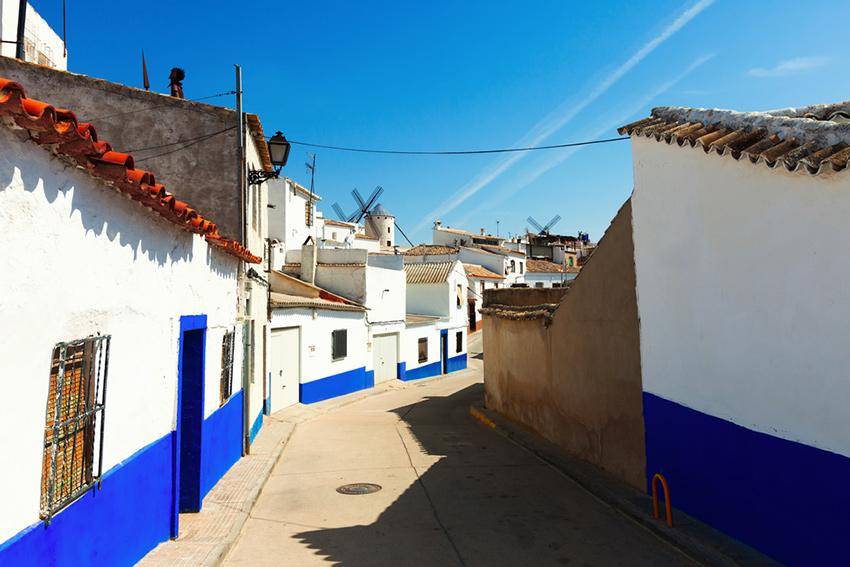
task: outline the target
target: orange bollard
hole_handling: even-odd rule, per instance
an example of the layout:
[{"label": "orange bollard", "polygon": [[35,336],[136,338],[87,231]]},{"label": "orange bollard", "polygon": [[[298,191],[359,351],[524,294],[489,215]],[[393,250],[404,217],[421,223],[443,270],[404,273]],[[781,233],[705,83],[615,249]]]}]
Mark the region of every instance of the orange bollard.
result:
[{"label": "orange bollard", "polygon": [[667,523],[669,527],[673,527],[672,510],[672,505],[671,505],[669,488],[666,480],[662,474],[655,474],[652,480],[652,492],[654,511],[654,518],[660,518],[658,494],[656,489],[657,485],[656,481],[660,479],[664,492],[666,509]]}]

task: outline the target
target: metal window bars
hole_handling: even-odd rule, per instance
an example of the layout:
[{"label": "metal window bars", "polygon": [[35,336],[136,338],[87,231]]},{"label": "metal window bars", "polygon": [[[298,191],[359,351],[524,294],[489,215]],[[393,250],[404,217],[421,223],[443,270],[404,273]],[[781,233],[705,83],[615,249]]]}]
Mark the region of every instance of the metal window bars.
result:
[{"label": "metal window bars", "polygon": [[48,526],[54,515],[95,486],[99,487],[102,475],[104,420],[104,407],[107,377],[110,336],[96,336],[80,340],[59,343],[54,347],[47,404],[41,488],[40,517]]},{"label": "metal window bars", "polygon": [[222,343],[221,370],[220,401],[222,407],[232,395],[232,381],[234,352],[235,332],[232,330],[225,333]]}]

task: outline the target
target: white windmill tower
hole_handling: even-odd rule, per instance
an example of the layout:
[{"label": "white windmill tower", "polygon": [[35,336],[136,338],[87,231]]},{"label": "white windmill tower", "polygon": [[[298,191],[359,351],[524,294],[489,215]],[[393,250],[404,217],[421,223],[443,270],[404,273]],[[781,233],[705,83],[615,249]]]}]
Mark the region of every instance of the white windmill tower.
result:
[{"label": "white windmill tower", "polygon": [[392,246],[395,241],[395,218],[383,205],[379,203],[370,211],[367,217],[368,221],[366,224],[366,231],[368,235],[380,239],[380,246]]}]

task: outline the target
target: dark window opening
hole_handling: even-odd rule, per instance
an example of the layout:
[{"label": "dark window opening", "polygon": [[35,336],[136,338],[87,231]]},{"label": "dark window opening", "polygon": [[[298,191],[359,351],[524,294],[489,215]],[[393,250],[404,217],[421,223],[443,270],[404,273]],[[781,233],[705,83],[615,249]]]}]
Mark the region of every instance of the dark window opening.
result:
[{"label": "dark window opening", "polygon": [[463,332],[459,330],[456,334],[456,353],[461,353],[463,348]]},{"label": "dark window opening", "polygon": [[44,437],[40,508],[40,516],[47,525],[57,512],[84,494],[102,479],[103,420],[110,336],[99,336],[55,345],[52,357]]},{"label": "dark window opening", "polygon": [[341,330],[336,330],[332,332],[332,359],[333,361],[344,359],[347,355],[347,332],[346,328]]},{"label": "dark window opening", "polygon": [[420,338],[418,341],[418,362],[420,363],[427,362],[428,358],[428,338]]},{"label": "dark window opening", "polygon": [[220,401],[220,405],[224,405],[232,395],[232,385],[233,363],[235,332],[231,330],[225,333],[222,343],[221,366]]}]

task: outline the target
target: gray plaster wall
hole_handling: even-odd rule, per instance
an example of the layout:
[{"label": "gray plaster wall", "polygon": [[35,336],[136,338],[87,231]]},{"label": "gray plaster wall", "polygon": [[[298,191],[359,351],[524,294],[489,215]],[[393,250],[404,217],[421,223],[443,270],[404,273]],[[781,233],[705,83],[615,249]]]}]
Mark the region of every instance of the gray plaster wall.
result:
[{"label": "gray plaster wall", "polygon": [[[550,322],[541,317],[529,320],[516,320],[487,315],[483,316],[484,370],[485,395],[487,407],[531,428],[548,440],[572,454],[606,470],[640,490],[646,490],[645,452],[639,327],[631,217],[631,202],[627,201],[613,221],[597,249],[555,311]],[[545,303],[543,289],[511,289],[488,294],[487,301],[524,306]]]},{"label": "gray plaster wall", "polygon": [[[80,122],[90,122],[95,126],[99,139],[110,143],[115,151],[134,155],[137,169],[149,170],[167,190],[215,223],[223,236],[241,242],[240,175],[236,111],[206,104],[193,102],[81,75],[21,62],[7,57],[0,57],[0,77],[18,82],[30,98],[73,111]],[[167,80],[162,78],[162,86],[167,89]],[[199,96],[210,93],[193,93]]]}]

